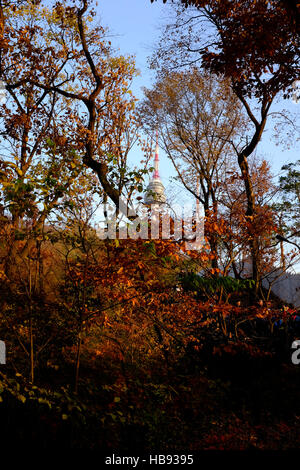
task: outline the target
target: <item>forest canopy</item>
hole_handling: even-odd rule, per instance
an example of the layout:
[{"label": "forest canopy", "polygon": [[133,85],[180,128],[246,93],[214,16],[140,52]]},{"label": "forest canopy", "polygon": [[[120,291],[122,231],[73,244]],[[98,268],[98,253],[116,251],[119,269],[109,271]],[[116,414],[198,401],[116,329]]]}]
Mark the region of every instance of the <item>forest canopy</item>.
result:
[{"label": "forest canopy", "polygon": [[[299,419],[298,372],[299,303],[284,300],[273,287],[281,280],[300,280],[292,270],[299,261],[299,160],[283,164],[279,177],[259,150],[277,97],[289,98],[299,74],[299,5],[293,1],[200,0],[164,1],[174,12],[174,22],[168,24],[150,62],[156,76],[139,101],[132,93],[132,84],[138,73],[134,57],[116,52],[108,29],[99,22],[97,3],[91,0],[46,1],[0,0],[0,341],[0,436],[2,445],[95,449],[110,454],[145,454],[155,451],[193,455],[202,450],[249,450],[299,447],[299,438],[294,431]],[[176,214],[171,196],[159,177],[158,150],[162,150],[174,168],[181,208]],[[189,217],[193,237],[188,239],[182,201],[185,193],[194,201]],[[299,137],[299,125],[280,112],[284,140],[288,124],[296,142]],[[152,193],[156,213],[147,202],[149,187],[165,192],[161,201]],[[195,237],[201,221],[201,241]]]}]

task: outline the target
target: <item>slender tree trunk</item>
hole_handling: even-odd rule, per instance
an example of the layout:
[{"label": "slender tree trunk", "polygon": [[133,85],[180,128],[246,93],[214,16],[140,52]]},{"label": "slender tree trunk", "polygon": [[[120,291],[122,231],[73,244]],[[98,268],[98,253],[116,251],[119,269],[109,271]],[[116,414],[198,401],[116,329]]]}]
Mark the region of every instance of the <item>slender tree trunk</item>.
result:
[{"label": "slender tree trunk", "polygon": [[[32,292],[32,277],[31,266],[29,263],[29,331],[30,353],[30,380],[33,385],[34,381],[34,345],[33,326],[33,319]],[[29,262],[30,264],[30,259]]]},{"label": "slender tree trunk", "polygon": [[[283,240],[280,240],[280,253],[281,267],[284,272],[286,269],[285,257],[284,248]],[[279,222],[280,226],[280,234],[283,235],[282,221],[282,217],[280,216]]]},{"label": "slender tree trunk", "polygon": [[36,241],[37,245],[37,253],[38,273],[38,280],[39,292],[39,296],[42,296],[44,291],[44,276],[43,278],[44,265],[43,260],[41,255],[41,251],[42,241],[38,240]]},{"label": "slender tree trunk", "polygon": [[[255,197],[252,183],[247,159],[246,155],[242,153],[243,154],[239,154],[238,159],[239,166],[241,170],[245,186],[245,190],[247,199],[247,210],[245,215],[250,224],[252,223],[256,215],[255,210]],[[259,262],[259,257],[260,257],[258,240],[250,229],[250,246],[252,261],[252,277],[255,282],[255,295],[257,295],[259,290],[260,275]]]},{"label": "slender tree trunk", "polygon": [[281,267],[284,272],[286,269],[285,256],[284,251],[284,247],[282,239],[280,242],[281,259]]},{"label": "slender tree trunk", "polygon": [[250,242],[251,255],[252,259],[252,277],[255,282],[255,296],[257,296],[259,291],[260,283],[260,258],[259,247],[257,239],[253,238]]},{"label": "slender tree trunk", "polygon": [[78,391],[79,371],[80,364],[80,360],[82,341],[82,321],[80,324],[80,328],[78,336],[77,350],[76,354],[75,373],[75,381],[74,390],[76,394]]},{"label": "slender tree trunk", "polygon": [[33,385],[34,382],[34,346],[33,327],[32,310],[32,306],[30,304],[30,310],[29,325],[30,345],[30,380]]},{"label": "slender tree trunk", "polygon": [[238,272],[235,261],[232,261],[232,264],[231,264],[235,278],[237,279],[241,279],[240,273]]},{"label": "slender tree trunk", "polygon": [[[207,239],[210,247],[211,253],[215,256],[212,260],[212,268],[218,268],[218,260],[217,245],[218,247],[217,239],[216,235],[212,231],[208,229],[208,225],[209,224],[205,223],[204,228],[204,235]],[[204,205],[204,211],[205,219],[207,220],[211,217],[211,213],[209,209],[209,204],[207,200]],[[214,209],[214,211],[214,217],[216,214]]]}]

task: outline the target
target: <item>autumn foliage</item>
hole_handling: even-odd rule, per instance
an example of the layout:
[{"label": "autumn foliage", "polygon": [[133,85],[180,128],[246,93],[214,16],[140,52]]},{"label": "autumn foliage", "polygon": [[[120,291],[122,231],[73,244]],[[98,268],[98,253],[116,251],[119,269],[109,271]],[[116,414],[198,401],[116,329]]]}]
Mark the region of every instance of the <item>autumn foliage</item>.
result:
[{"label": "autumn foliage", "polygon": [[[1,79],[6,82],[7,102],[0,104],[1,145],[3,149],[0,164],[0,336],[7,348],[6,364],[0,364],[0,441],[2,446],[80,449],[140,454],[154,451],[192,453],[204,450],[251,450],[299,447],[299,437],[292,432],[299,419],[299,373],[290,361],[290,345],[300,334],[298,309],[285,304],[261,283],[263,275],[276,269],[280,256],[273,239],[280,226],[279,216],[270,202],[276,189],[269,164],[262,158],[246,162],[265,125],[266,115],[258,122],[252,114],[252,124],[258,129],[245,151],[232,151],[230,140],[239,136],[247,121],[237,102],[255,95],[261,102],[265,113],[283,82],[288,87],[293,78],[295,50],[286,27],[286,11],[280,2],[194,1],[181,2],[205,9],[220,26],[220,41],[230,45],[220,52],[203,51],[206,73],[195,67],[191,71],[163,75],[136,114],[130,83],[137,71],[132,57],[116,56],[105,29],[95,21],[96,11],[87,0],[75,2],[0,2]],[[161,138],[169,132],[169,149],[185,187],[204,204],[203,235],[199,249],[189,249],[183,233],[174,234],[175,216],[167,211],[172,234],[163,240],[161,223],[158,239],[135,237],[108,239],[100,236],[98,221],[100,203],[104,208],[102,224],[110,223],[109,203],[114,203],[119,227],[131,227],[136,214],[122,220],[126,208],[139,210],[147,174],[152,172],[149,162],[153,146],[142,135],[143,118],[151,115],[150,130],[160,126]],[[246,37],[263,17],[262,27],[274,27],[286,47],[276,48],[273,35],[262,55]],[[188,81],[189,89],[184,99],[193,101],[198,126],[192,127],[185,100],[180,110],[178,96]],[[136,143],[144,159],[134,168],[129,162],[129,152]],[[274,73],[273,79],[260,86],[251,80],[258,73]],[[276,69],[275,64],[288,58],[290,67]],[[229,76],[234,77],[236,97],[229,88]],[[202,194],[196,188],[196,178],[201,175]],[[256,272],[248,268],[254,252]],[[212,104],[212,93],[217,90],[218,100]]]}]

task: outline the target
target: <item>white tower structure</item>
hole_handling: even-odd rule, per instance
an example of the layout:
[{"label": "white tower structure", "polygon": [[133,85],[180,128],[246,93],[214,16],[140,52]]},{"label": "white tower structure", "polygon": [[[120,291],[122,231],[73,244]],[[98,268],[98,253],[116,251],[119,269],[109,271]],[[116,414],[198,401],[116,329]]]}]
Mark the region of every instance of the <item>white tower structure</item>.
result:
[{"label": "white tower structure", "polygon": [[157,204],[160,205],[166,203],[165,189],[160,179],[159,172],[159,157],[158,136],[158,132],[156,132],[156,144],[154,164],[154,171],[152,179],[150,181],[145,194],[144,203],[147,205]]}]

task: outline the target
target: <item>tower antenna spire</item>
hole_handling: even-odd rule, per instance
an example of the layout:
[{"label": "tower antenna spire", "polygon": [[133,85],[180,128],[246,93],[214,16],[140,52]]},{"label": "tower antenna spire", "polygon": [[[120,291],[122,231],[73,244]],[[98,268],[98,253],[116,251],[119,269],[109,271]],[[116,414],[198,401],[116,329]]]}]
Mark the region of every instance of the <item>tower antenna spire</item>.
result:
[{"label": "tower antenna spire", "polygon": [[158,131],[156,128],[156,144],[155,149],[154,168],[154,172],[152,177],[147,188],[144,200],[146,205],[157,204],[162,204],[166,202],[165,189],[160,179],[159,170],[159,156],[158,135]]}]

